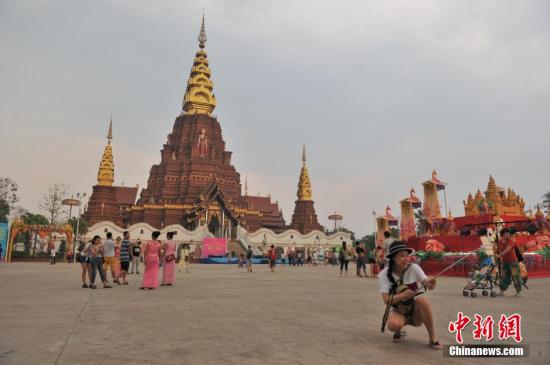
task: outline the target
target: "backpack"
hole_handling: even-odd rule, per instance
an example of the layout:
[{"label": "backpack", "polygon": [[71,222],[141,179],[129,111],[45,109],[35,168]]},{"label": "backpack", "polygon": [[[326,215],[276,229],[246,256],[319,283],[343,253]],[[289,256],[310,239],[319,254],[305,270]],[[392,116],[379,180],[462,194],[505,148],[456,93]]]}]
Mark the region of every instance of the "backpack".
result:
[{"label": "backpack", "polygon": [[520,250],[517,246],[514,246],[515,252],[518,262],[520,262],[524,261],[524,259],[523,255]]}]

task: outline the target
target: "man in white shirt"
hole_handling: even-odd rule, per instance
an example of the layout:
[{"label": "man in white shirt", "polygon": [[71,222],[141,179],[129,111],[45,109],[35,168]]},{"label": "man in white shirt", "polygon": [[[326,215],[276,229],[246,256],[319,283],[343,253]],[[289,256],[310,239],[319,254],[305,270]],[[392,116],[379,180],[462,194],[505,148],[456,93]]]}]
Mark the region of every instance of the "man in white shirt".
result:
[{"label": "man in white shirt", "polygon": [[112,238],[112,233],[107,231],[106,238],[107,238],[103,243],[103,251],[104,249],[103,258],[103,267],[106,277],[109,267],[111,270],[111,274],[114,282],[121,286],[121,283],[118,278],[119,274],[118,261],[115,257],[115,243]]},{"label": "man in white shirt", "polygon": [[387,256],[389,252],[389,248],[392,242],[393,244],[394,240],[395,239],[391,238],[391,235],[389,231],[385,231],[384,234],[384,239],[382,243],[382,247],[384,254],[384,258],[383,267],[385,267],[388,265],[388,261]]},{"label": "man in white shirt", "polygon": [[[428,332],[430,348],[438,350],[442,348],[437,338],[436,338],[431,307],[426,297],[416,296],[417,291],[422,285],[430,290],[434,289],[436,284],[435,279],[429,279],[420,267],[416,264],[409,264],[409,255],[413,254],[414,250],[406,247],[404,243],[400,241],[395,241],[390,245],[387,256],[388,264],[379,274],[379,282],[380,292],[383,300],[386,305],[391,301],[392,308],[387,318],[387,326],[390,331],[394,332],[394,341],[399,342],[403,339],[405,333],[400,330],[407,324],[415,326],[425,325]],[[397,291],[401,285],[408,287],[406,289]]]}]

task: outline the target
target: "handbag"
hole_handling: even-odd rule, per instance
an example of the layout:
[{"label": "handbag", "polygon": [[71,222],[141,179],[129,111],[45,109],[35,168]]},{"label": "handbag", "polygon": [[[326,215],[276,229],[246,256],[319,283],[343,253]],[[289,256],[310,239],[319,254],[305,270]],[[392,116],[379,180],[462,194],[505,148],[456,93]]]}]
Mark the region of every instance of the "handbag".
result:
[{"label": "handbag", "polygon": [[175,260],[176,258],[174,254],[170,254],[166,256],[165,259],[166,262],[170,262]]}]

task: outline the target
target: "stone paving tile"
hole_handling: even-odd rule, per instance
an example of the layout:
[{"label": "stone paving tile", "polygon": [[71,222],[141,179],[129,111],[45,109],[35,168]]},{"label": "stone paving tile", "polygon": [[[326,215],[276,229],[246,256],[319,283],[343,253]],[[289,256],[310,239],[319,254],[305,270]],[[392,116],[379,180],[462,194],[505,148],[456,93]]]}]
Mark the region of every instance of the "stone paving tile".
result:
[{"label": "stone paving tile", "polygon": [[[1,263],[0,268],[0,305],[3,309],[0,336],[0,364],[300,364],[488,364],[515,364],[519,361],[535,364],[550,364],[550,332],[547,326],[550,319],[548,308],[550,279],[532,279],[522,298],[491,297],[465,298],[461,293],[466,280],[459,278],[439,278],[437,290],[426,294],[434,309],[437,332],[443,344],[454,344],[454,336],[447,331],[448,324],[461,311],[471,316],[475,313],[496,315],[521,312],[524,342],[530,346],[530,357],[525,359],[469,359],[443,358],[442,351],[429,350],[425,328],[407,328],[408,334],[405,343],[393,344],[390,333],[380,334],[380,324],[384,308],[378,292],[377,280],[351,276],[341,278],[334,267],[279,268],[272,274],[266,266],[255,266],[255,273],[249,274],[235,266],[215,265],[192,265],[190,274],[178,273],[175,286],[149,291],[138,291],[141,275],[130,275],[130,285],[108,289],[89,290],[80,288],[80,266],[72,264],[19,263],[9,264]],[[471,332],[464,332],[465,343],[474,343]]]}]

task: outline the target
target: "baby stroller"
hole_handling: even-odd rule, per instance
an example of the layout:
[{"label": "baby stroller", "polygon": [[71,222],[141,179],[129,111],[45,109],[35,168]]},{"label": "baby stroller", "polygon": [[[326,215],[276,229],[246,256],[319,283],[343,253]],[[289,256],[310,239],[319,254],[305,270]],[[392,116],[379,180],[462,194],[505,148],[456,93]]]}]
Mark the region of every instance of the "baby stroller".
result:
[{"label": "baby stroller", "polygon": [[496,297],[497,293],[493,290],[499,287],[500,276],[497,263],[491,258],[487,258],[487,260],[483,263],[479,269],[473,269],[467,284],[463,290],[463,295],[475,298],[479,295],[475,291],[481,291],[482,295],[486,296],[490,294],[491,297]]}]

